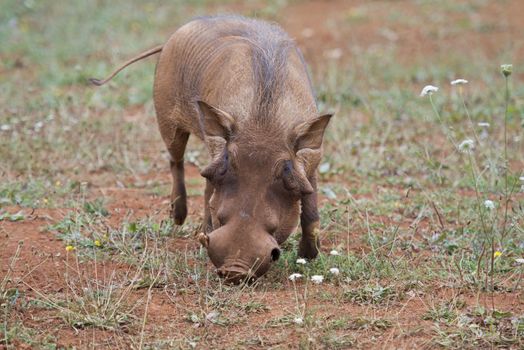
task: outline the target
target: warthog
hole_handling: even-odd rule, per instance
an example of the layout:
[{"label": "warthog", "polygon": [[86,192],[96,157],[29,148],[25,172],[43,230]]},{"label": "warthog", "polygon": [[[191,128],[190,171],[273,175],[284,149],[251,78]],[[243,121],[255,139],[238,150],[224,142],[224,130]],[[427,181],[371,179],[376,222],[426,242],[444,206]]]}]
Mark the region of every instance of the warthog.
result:
[{"label": "warthog", "polygon": [[311,259],[317,256],[319,247],[316,169],[320,161],[324,131],[332,114],[319,115],[310,81],[302,55],[288,35],[278,26],[261,21],[237,16],[215,16],[194,19],[177,30],[164,45],[151,49],[128,61],[104,80],[91,79],[94,84],[101,85],[111,79],[121,70],[132,63],[160,52],[154,83],[154,101],[160,132],[171,157],[170,166],[174,183],[171,196],[171,215],[177,225],[183,224],[187,214],[186,191],[184,181],[184,154],[189,135],[193,134],[204,141],[213,160],[200,174],[206,178],[204,228],[198,236],[200,243],[205,247],[219,275],[232,282],[261,277],[280,256],[280,246],[296,228],[300,216],[302,234],[298,251],[299,256]]}]

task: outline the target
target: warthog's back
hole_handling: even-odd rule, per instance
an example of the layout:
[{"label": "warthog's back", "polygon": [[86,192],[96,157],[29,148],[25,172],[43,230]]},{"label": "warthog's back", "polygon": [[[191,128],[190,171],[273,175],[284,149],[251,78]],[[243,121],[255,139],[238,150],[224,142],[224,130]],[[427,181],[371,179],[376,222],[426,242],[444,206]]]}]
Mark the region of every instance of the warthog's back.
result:
[{"label": "warthog's back", "polygon": [[278,26],[255,20],[234,16],[201,17],[188,23],[175,32],[163,48],[157,66],[154,91],[155,106],[161,132],[166,142],[172,139],[174,129],[179,128],[203,138],[197,118],[196,101],[200,99],[233,115],[240,127],[251,122],[267,122],[279,125],[283,128],[317,116],[317,111],[308,75],[300,53],[292,41]]}]

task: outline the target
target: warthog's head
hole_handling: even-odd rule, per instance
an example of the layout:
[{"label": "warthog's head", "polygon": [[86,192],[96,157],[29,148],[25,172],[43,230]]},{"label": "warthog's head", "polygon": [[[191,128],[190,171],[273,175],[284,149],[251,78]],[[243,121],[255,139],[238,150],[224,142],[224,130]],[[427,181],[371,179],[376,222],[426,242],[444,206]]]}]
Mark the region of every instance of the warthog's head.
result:
[{"label": "warthog's head", "polygon": [[201,173],[208,181],[213,190],[209,202],[210,215],[212,223],[209,234],[201,233],[199,237],[200,242],[207,248],[210,259],[217,268],[218,274],[233,283],[262,276],[279,257],[281,252],[279,246],[296,228],[300,213],[299,200],[302,196],[313,193],[314,189],[309,180],[317,168],[320,158],[323,134],[331,115],[325,115],[293,126],[260,124],[238,125],[232,115],[199,101],[205,138],[213,160]]}]

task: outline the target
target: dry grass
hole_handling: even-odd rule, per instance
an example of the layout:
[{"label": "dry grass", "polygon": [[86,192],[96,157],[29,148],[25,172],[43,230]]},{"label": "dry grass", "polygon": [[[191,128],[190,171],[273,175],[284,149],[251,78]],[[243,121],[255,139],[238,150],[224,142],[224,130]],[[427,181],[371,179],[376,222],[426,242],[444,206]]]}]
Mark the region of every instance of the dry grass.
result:
[{"label": "dry grass", "polygon": [[[515,260],[524,256],[523,140],[524,90],[519,62],[521,41],[503,42],[518,26],[509,10],[507,18],[489,16],[519,5],[517,1],[491,5],[483,1],[455,2],[347,2],[272,1],[267,7],[257,0],[244,5],[233,1],[119,2],[106,3],[72,2],[68,4],[8,1],[0,14],[0,72],[7,77],[0,87],[0,236],[8,242],[0,250],[1,347],[156,348],[368,348],[382,346],[387,348],[432,347],[460,348],[523,347],[524,339],[523,266]],[[320,168],[322,253],[317,260],[297,265],[296,249],[299,231],[284,244],[282,256],[266,277],[251,285],[227,286],[215,275],[204,250],[192,239],[201,222],[203,185],[197,169],[208,161],[203,146],[192,139],[187,153],[190,214],[187,224],[176,229],[168,218],[170,179],[166,154],[155,123],[151,92],[154,63],[149,61],[132,67],[105,89],[94,89],[86,84],[86,77],[101,76],[127,57],[162,40],[189,16],[208,12],[210,8],[238,11],[280,21],[296,38],[311,63],[321,111],[332,108],[338,112],[326,136],[325,155]],[[429,83],[441,87],[431,98],[419,98],[420,90]],[[513,61],[515,65],[507,86],[499,64]],[[467,154],[456,149],[465,138],[474,140],[475,149]],[[471,80],[467,85],[453,87],[448,83],[457,77]],[[315,17],[318,10],[332,11],[328,21]],[[322,285],[311,282],[312,275],[324,275]],[[287,277],[297,272],[304,276],[293,283]],[[420,45],[421,53],[410,55]],[[339,275],[328,272],[338,267]]]}]

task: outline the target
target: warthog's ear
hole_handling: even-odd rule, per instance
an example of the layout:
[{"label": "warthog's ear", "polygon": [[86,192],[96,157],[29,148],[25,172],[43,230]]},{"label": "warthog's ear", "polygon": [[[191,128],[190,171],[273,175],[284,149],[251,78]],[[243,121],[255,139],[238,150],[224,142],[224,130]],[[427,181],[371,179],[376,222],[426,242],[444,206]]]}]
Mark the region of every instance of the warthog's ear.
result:
[{"label": "warthog's ear", "polygon": [[228,113],[210,105],[202,101],[198,101],[202,131],[204,135],[205,141],[210,153],[213,162],[201,172],[202,176],[212,181],[216,180],[225,174],[229,166],[229,157],[227,149],[227,143],[235,129],[235,119]]},{"label": "warthog's ear", "polygon": [[235,128],[235,121],[233,117],[228,113],[206,103],[202,101],[197,101],[199,109],[200,109],[201,125],[203,129],[203,133],[205,137],[220,137],[226,140],[228,140]]},{"label": "warthog's ear", "polygon": [[314,119],[310,121],[305,122],[295,127],[295,132],[296,138],[294,147],[296,153],[302,149],[317,149],[321,148],[324,132],[333,114],[325,114]]},{"label": "warthog's ear", "polygon": [[294,149],[296,156],[296,161],[297,167],[307,178],[313,175],[320,162],[321,156],[321,149],[324,133],[325,130],[333,114],[326,114],[317,118],[298,125],[294,130]]}]

